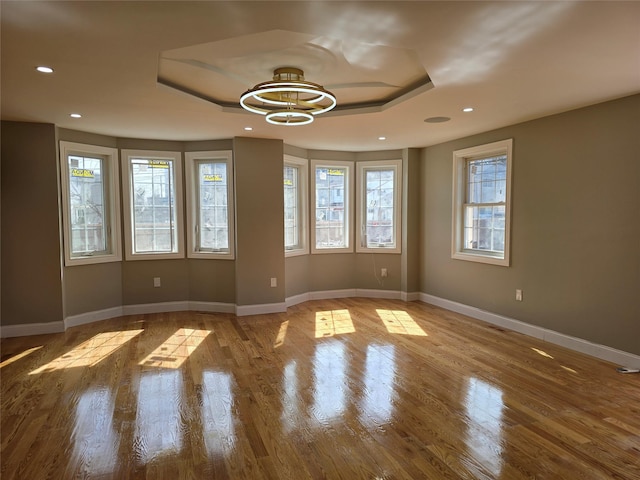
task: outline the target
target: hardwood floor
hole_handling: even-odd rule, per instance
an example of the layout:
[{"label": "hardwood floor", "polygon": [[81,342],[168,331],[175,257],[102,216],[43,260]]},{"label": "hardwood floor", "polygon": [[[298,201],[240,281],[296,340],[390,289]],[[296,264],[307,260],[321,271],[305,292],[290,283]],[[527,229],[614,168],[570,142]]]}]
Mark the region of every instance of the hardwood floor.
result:
[{"label": "hardwood floor", "polygon": [[237,318],[233,315],[186,312],[129,316],[74,328],[60,334],[2,340],[1,387],[1,479],[314,479],[640,479],[640,375],[618,375],[613,365],[422,303],[364,299],[310,301],[290,308],[287,313]]}]

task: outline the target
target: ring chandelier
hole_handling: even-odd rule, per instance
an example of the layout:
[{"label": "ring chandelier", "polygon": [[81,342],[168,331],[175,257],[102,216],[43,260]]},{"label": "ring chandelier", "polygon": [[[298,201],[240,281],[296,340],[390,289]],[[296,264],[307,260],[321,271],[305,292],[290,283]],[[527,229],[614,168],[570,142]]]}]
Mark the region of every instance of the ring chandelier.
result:
[{"label": "ring chandelier", "polygon": [[305,125],[313,122],[315,116],[327,112],[336,106],[336,99],[333,94],[318,84],[305,81],[304,73],[301,69],[290,67],[283,67],[274,70],[273,80],[257,84],[256,86],[242,94],[239,105],[250,112],[266,116],[266,121],[272,124],[289,126],[298,125]]}]

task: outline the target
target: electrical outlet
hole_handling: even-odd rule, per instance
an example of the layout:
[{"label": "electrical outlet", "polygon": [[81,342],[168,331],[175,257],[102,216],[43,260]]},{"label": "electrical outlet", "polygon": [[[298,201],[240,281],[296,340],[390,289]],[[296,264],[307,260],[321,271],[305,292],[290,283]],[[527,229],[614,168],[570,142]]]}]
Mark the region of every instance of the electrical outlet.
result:
[{"label": "electrical outlet", "polygon": [[271,277],[271,282],[270,280],[271,284],[270,282],[271,287],[277,287],[277,278],[275,277]]},{"label": "electrical outlet", "polygon": [[516,289],[516,292],[515,297],[516,301],[523,301],[523,291],[520,289]]},{"label": "electrical outlet", "polygon": [[161,287],[161,278],[159,277],[154,277],[153,281],[154,287]]},{"label": "electrical outlet", "polygon": [[387,277],[388,275],[388,273],[387,268],[381,268],[381,277]]}]

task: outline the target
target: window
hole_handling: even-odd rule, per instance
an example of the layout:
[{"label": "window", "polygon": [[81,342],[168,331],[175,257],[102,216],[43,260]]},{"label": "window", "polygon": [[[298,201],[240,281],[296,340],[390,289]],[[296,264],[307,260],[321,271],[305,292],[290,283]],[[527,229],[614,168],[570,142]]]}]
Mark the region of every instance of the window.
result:
[{"label": "window", "polygon": [[184,256],[183,247],[181,152],[164,152],[123,150],[123,195],[125,218],[125,231],[126,259],[137,259],[179,258]]},{"label": "window", "polygon": [[63,196],[63,221],[65,266],[95,263],[112,262],[121,260],[118,182],[118,155],[116,149],[61,141],[60,146],[62,190]]},{"label": "window", "polygon": [[512,139],[510,139],[454,152],[453,223],[452,258],[505,266],[509,266],[511,175],[512,151]]},{"label": "window", "polygon": [[209,151],[207,152],[189,152],[185,154],[187,183],[189,191],[187,196],[188,218],[188,232],[187,236],[188,246],[187,255],[192,258],[229,259],[234,259],[234,209],[232,151]]},{"label": "window", "polygon": [[314,192],[312,210],[315,214],[314,228],[312,230],[312,253],[329,253],[353,251],[352,246],[352,233],[349,227],[351,214],[351,171],[354,163],[334,161],[330,162],[312,161],[312,175]]},{"label": "window", "polygon": [[308,175],[307,160],[285,155],[284,164],[283,186],[284,190],[284,218],[285,256],[292,256],[304,254],[308,254],[309,250],[307,238],[307,189]]},{"label": "window", "polygon": [[357,223],[359,227],[356,233],[356,252],[400,253],[401,249],[400,233],[401,177],[402,168],[400,160],[381,162],[358,162],[357,167]]}]

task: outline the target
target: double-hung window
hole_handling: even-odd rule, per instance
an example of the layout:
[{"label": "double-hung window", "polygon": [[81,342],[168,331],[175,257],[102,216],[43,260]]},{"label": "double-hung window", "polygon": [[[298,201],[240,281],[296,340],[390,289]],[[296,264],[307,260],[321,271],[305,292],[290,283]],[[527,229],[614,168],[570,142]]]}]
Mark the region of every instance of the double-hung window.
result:
[{"label": "double-hung window", "polygon": [[512,139],[456,151],[454,155],[452,258],[505,266],[509,266],[510,229],[511,187]]},{"label": "double-hung window", "polygon": [[350,227],[352,214],[352,175],[353,163],[345,161],[311,161],[312,171],[312,188],[314,192],[312,210],[315,216],[312,231],[312,253],[328,253],[349,252],[353,251],[353,233]]},{"label": "double-hung window", "polygon": [[187,255],[192,258],[227,259],[234,259],[234,205],[232,151],[207,151],[205,152],[186,152],[185,157],[186,161],[188,226],[187,235],[188,246]]},{"label": "double-hung window", "polygon": [[120,261],[122,257],[120,245],[120,211],[118,191],[118,158],[117,149],[62,141],[60,145],[61,171],[61,181],[63,196],[63,221],[65,266]]},{"label": "double-hung window", "polygon": [[184,258],[182,204],[182,176],[181,153],[175,152],[123,150],[123,200],[125,216],[125,255],[128,260],[137,259]]},{"label": "double-hung window", "polygon": [[285,256],[292,256],[310,253],[307,238],[307,195],[308,173],[307,160],[285,155],[284,162],[283,180],[284,200],[284,220]]},{"label": "double-hung window", "polygon": [[401,209],[401,185],[402,169],[400,160],[380,162],[357,162],[357,223],[359,227],[356,232],[356,252],[401,253],[401,231],[400,227]]}]

